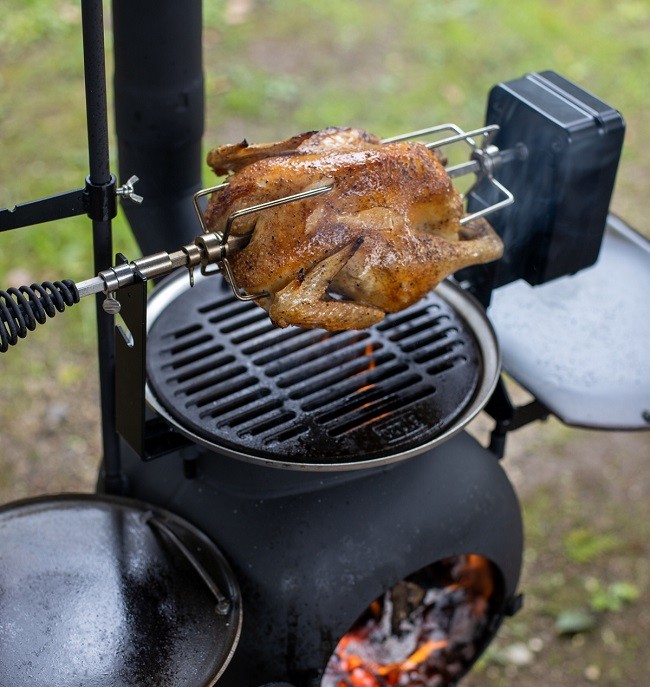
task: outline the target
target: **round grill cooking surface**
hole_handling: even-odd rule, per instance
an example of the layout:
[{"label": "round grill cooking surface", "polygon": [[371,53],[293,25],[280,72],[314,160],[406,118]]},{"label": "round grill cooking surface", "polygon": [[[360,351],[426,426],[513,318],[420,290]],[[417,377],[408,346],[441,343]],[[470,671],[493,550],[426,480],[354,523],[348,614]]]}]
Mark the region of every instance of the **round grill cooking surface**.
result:
[{"label": "round grill cooking surface", "polygon": [[450,282],[445,282],[420,302],[367,330],[335,332],[273,327],[266,312],[252,302],[239,302],[220,277],[199,278],[191,289],[186,274],[178,273],[158,287],[150,299],[148,309],[147,397],[150,405],[183,434],[204,446],[242,459],[285,468],[316,469],[353,469],[392,462],[425,450],[455,434],[480,411],[495,387],[500,367],[495,335],[481,308],[466,293]]}]

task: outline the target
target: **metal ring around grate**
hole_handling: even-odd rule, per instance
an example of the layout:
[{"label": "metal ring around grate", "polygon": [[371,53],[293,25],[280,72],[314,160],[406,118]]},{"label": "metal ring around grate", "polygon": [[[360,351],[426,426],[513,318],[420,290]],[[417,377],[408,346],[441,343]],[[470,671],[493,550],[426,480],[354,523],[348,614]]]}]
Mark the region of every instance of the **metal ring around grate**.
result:
[{"label": "metal ring around grate", "polygon": [[447,280],[420,302],[367,330],[335,332],[273,327],[266,312],[251,302],[238,302],[220,277],[199,277],[192,289],[182,272],[162,283],[151,296],[148,307],[147,402],[177,430],[199,444],[237,458],[283,468],[317,470],[355,469],[393,462],[431,448],[459,431],[481,410],[494,389],[501,367],[495,335],[481,307],[454,283]]}]

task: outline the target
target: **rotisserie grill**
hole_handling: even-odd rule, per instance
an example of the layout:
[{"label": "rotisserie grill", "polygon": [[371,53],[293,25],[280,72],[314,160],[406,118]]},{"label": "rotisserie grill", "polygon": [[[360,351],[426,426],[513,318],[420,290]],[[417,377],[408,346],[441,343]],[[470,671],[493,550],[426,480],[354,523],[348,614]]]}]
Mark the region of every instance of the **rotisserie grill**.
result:
[{"label": "rotisserie grill", "polygon": [[495,337],[479,306],[451,282],[419,303],[368,330],[348,332],[274,328],[265,313],[249,302],[238,302],[228,287],[216,287],[213,278],[200,278],[191,289],[182,273],[159,287],[149,306],[149,404],[187,437],[207,447],[254,462],[317,469],[352,469],[395,461],[435,446],[459,431],[483,407],[498,380],[499,360]]},{"label": "rotisserie grill", "polygon": [[[109,667],[93,644],[86,658],[75,650],[76,622],[65,625],[41,654],[37,679],[54,685],[58,662],[70,661],[81,686],[96,685],[101,669],[111,673],[105,684],[135,687],[152,684],[237,687],[438,687],[455,685],[472,667],[504,621],[523,601],[518,588],[523,556],[523,531],[519,501],[500,463],[507,432],[552,413],[579,424],[566,410],[567,391],[549,371],[557,359],[546,339],[528,347],[507,332],[513,325],[503,314],[518,279],[538,286],[607,262],[612,236],[631,236],[607,215],[625,128],[619,112],[553,72],[534,73],[492,88],[485,126],[470,130],[451,123],[388,138],[360,137],[374,149],[419,151],[444,177],[458,244],[488,217],[496,232],[489,259],[459,260],[410,298],[396,298],[414,265],[399,273],[379,307],[368,295],[380,287],[351,266],[373,239],[346,233],[368,207],[347,206],[326,173],[293,185],[258,176],[240,183],[236,173],[272,157],[274,175],[298,161],[285,142],[274,147],[230,146],[210,155],[218,173],[236,171],[222,185],[201,189],[203,117],[200,2],[182,8],[183,27],[161,11],[148,23],[132,22],[128,2],[114,1],[116,119],[120,167],[135,175],[119,187],[108,166],[101,1],[83,2],[91,172],[83,189],[0,211],[0,231],[86,212],[94,222],[95,276],[79,282],[64,280],[0,291],[0,351],[4,352],[48,318],[90,295],[97,295],[104,452],[96,495],[13,504],[0,510],[0,538],[11,553],[0,561],[0,596],[9,592],[13,568],[32,555],[46,583],[28,614],[29,596],[0,609],[0,624],[31,637],[49,597],[72,595],[80,553],[87,549],[93,579],[113,607],[102,617],[85,617],[94,637],[113,637],[109,623],[118,616],[126,649]],[[352,303],[371,311],[369,319],[294,318],[275,308],[276,293],[310,284],[312,272],[346,250],[344,262],[317,278],[316,305],[348,313]],[[286,231],[313,220],[306,207],[344,237],[306,258],[297,244],[283,251],[261,231],[280,218]],[[145,258],[113,257],[109,228],[120,196]],[[10,669],[0,659],[0,682],[29,683],[33,642],[12,641]],[[513,406],[501,376],[504,364],[535,396],[526,407]],[[489,448],[484,447],[465,430],[482,410],[496,421]],[[246,251],[262,243],[283,275],[252,274],[263,259]],[[625,427],[641,422],[637,389],[625,396]],[[150,622],[163,633],[168,651],[163,660],[151,648]],[[41,528],[41,514],[77,520],[66,524],[69,543],[56,526]],[[603,398],[597,397],[588,421],[607,428]],[[384,198],[370,208],[373,222],[387,222],[391,211]],[[28,531],[31,518],[47,540],[41,559]],[[424,202],[418,178],[407,175],[413,205]],[[461,162],[439,162],[449,145],[466,151]],[[373,174],[355,158],[355,190]],[[448,185],[469,174],[474,180],[462,197]],[[93,590],[76,609],[88,616]],[[133,583],[153,583],[135,600]],[[143,35],[152,49],[140,60]],[[397,180],[390,192],[408,196]],[[288,139],[294,149],[311,138]],[[59,555],[52,574],[50,552]]]}]

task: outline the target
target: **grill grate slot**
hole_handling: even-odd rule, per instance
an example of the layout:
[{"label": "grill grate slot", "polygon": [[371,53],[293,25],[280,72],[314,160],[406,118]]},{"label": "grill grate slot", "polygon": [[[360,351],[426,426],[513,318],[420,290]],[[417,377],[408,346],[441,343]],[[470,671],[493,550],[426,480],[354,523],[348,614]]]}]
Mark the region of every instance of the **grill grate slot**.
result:
[{"label": "grill grate slot", "polygon": [[[190,385],[184,386],[176,391],[177,396],[183,395],[190,398],[196,394],[207,390],[216,388],[228,381],[241,375],[246,372],[245,366],[236,366],[232,368],[227,368],[219,374],[214,374],[207,376],[200,381]],[[206,404],[202,402],[196,402],[197,407]]]},{"label": "grill grate slot", "polygon": [[238,415],[232,416],[228,419],[217,423],[217,428],[223,428],[227,427],[232,428],[238,427],[252,421],[257,421],[260,416],[266,415],[282,408],[284,403],[279,399],[271,399],[270,401],[257,405],[243,412]]},{"label": "grill grate slot", "polygon": [[[270,323],[265,329],[246,339],[240,336],[232,336],[232,343],[238,346],[247,341],[251,342],[246,346],[242,346],[241,350],[244,355],[250,356],[255,365],[267,365],[285,354],[299,349],[304,345],[308,345],[310,340],[320,340],[319,332],[307,331],[293,327],[279,330]],[[263,352],[263,355],[256,355]]]},{"label": "grill grate slot", "polygon": [[441,310],[437,303],[424,308],[418,305],[389,317],[382,322],[376,325],[376,329],[381,332],[396,331],[409,331],[412,326],[413,322],[422,318],[427,318],[430,322],[434,320],[435,314]]},{"label": "grill grate slot", "polygon": [[[171,375],[167,378],[169,382],[176,382],[182,384],[189,382],[199,376],[210,373],[219,368],[234,362],[236,358],[232,355],[225,355],[215,358],[209,354],[206,359],[200,358],[192,362],[200,362],[200,364],[196,365],[190,369],[178,374]],[[219,352],[223,352],[222,348]],[[188,367],[186,365],[182,367]]]},{"label": "grill grate slot", "polygon": [[195,337],[192,339],[176,344],[164,350],[170,354],[170,355],[175,356],[191,349],[194,349],[212,340],[212,336],[208,333]]},{"label": "grill grate slot", "polygon": [[278,427],[285,425],[295,419],[296,415],[294,412],[288,411],[284,411],[272,417],[260,422],[254,424],[244,430],[239,432],[239,436],[243,437],[247,435],[256,436],[267,433],[270,430],[277,430]]},{"label": "grill grate slot", "polygon": [[376,369],[389,363],[396,358],[392,352],[383,352],[373,358],[375,370],[369,372],[367,360],[360,359],[358,364],[363,366],[356,375],[350,376],[350,370],[346,369],[337,371],[329,375],[322,375],[317,379],[303,384],[298,388],[291,391],[288,397],[298,400],[317,394],[317,398],[302,404],[303,411],[310,412],[321,406],[334,400],[346,397],[349,393],[355,393],[368,384],[376,384],[396,374],[400,374],[408,370],[408,366],[404,364],[398,364],[389,368]]},{"label": "grill grate slot", "polygon": [[[201,419],[209,418],[213,419],[221,416],[225,416],[236,410],[242,409],[270,395],[271,390],[264,387],[260,387],[246,394],[242,394],[228,401],[216,404],[211,409],[201,412]],[[245,385],[250,387],[250,384]]]},{"label": "grill grate slot", "polygon": [[400,410],[430,396],[435,390],[431,387],[424,385],[418,389],[399,396],[385,397],[376,403],[364,407],[351,414],[347,420],[337,422],[335,426],[328,429],[328,434],[333,437],[338,437],[388,417],[395,411]]},{"label": "grill grate slot", "polygon": [[426,342],[426,345],[419,349],[417,353],[413,357],[418,364],[425,364],[445,357],[452,352],[456,352],[463,347],[463,342],[454,337],[455,332],[446,331],[443,335]]},{"label": "grill grate slot", "polygon": [[422,335],[427,335],[432,332],[437,332],[449,325],[449,317],[443,315],[432,320],[428,320],[425,318],[414,320],[411,326],[407,329],[402,329],[389,333],[389,337],[391,341],[401,344],[402,350],[411,350],[415,347],[417,347],[417,343],[408,345],[405,342],[417,339]]},{"label": "grill grate slot", "polygon": [[339,422],[345,419],[345,416],[374,406],[377,401],[381,401],[385,398],[387,394],[393,394],[420,382],[421,378],[414,374],[401,376],[398,380],[380,386],[376,385],[369,385],[352,395],[346,402],[339,404],[333,409],[327,412],[314,415],[317,421],[323,423]]},{"label": "grill grate slot", "polygon": [[150,386],[171,419],[200,440],[251,459],[301,465],[329,463],[337,464],[373,461],[430,441],[453,425],[473,398],[481,375],[481,354],[472,330],[448,302],[435,292],[413,307],[385,318],[378,326],[362,331],[331,332],[273,327],[266,313],[254,303],[237,301],[231,293],[215,298],[214,278],[200,278],[193,289],[173,290],[173,299],[159,312],[150,329],[147,362]]},{"label": "grill grate slot", "polygon": [[[226,380],[224,379],[222,384],[216,385],[211,385],[211,393],[206,394],[193,401],[187,402],[185,407],[189,408],[193,406],[201,408],[209,404],[213,404],[220,400],[234,395],[246,388],[257,385],[258,381],[255,377],[241,377],[241,373],[234,375],[234,380],[232,374],[228,375]],[[210,415],[214,416],[215,412],[209,411]],[[234,404],[238,403],[235,399]]]},{"label": "grill grate slot", "polygon": [[[234,301],[227,292],[223,297],[215,301],[210,300],[207,303],[196,308],[196,312],[202,316],[222,310],[224,319],[230,317],[233,313],[248,309],[249,304],[244,302]],[[219,314],[214,314],[211,317],[215,324],[219,317]]]},{"label": "grill grate slot", "polygon": [[197,323],[189,326],[181,330],[175,331],[169,334],[168,337],[171,338],[178,339],[191,334],[202,329],[202,325]]},{"label": "grill grate slot", "polygon": [[444,360],[440,361],[434,365],[427,368],[427,373],[433,376],[440,375],[457,366],[469,363],[468,360],[465,356],[457,355]]},{"label": "grill grate slot", "polygon": [[309,426],[305,424],[299,424],[293,423],[290,427],[266,436],[264,439],[264,446],[269,447],[293,440],[294,439],[309,432]]},{"label": "grill grate slot", "polygon": [[179,358],[178,357],[174,358],[169,362],[163,365],[161,369],[170,369],[177,370],[216,354],[221,353],[224,349],[223,345],[217,343],[216,345],[196,351],[192,353]]},{"label": "grill grate slot", "polygon": [[[267,317],[264,312],[257,308],[256,307],[255,312],[249,314],[248,308],[241,317],[233,318],[229,318],[229,323],[222,326],[220,328],[222,334],[229,334],[233,332],[242,330],[254,324],[261,322],[267,323]],[[245,313],[247,316],[243,316]]]},{"label": "grill grate slot", "polygon": [[[366,344],[353,344],[349,342],[347,346],[339,350],[335,347],[327,347],[323,355],[316,358],[312,356],[296,360],[294,365],[282,365],[280,369],[276,368],[267,369],[266,374],[271,377],[277,377],[276,384],[283,389],[304,383],[305,379],[312,379],[322,374],[328,374],[334,369],[342,368],[348,376],[357,374],[367,368],[369,359],[365,356],[367,349]],[[380,344],[374,341],[369,352],[373,352],[378,349]]]},{"label": "grill grate slot", "polygon": [[401,350],[405,353],[417,355],[423,348],[435,343],[448,337],[456,331],[448,322],[441,322],[438,320],[430,329],[417,331],[412,333],[407,337],[402,337],[398,343]]},{"label": "grill grate slot", "polygon": [[[233,345],[240,346],[244,343],[258,339],[257,343],[253,343],[247,348],[241,348],[246,355],[250,354],[245,351],[254,349],[259,350],[264,350],[269,344],[269,339],[277,333],[277,328],[268,320],[262,320],[259,324],[257,328],[245,331],[231,337],[231,341]],[[291,336],[292,332],[283,330],[283,334],[288,338]],[[249,307],[256,307],[251,304]]]},{"label": "grill grate slot", "polygon": [[[336,365],[338,360],[351,356],[358,357],[359,353],[349,349],[366,340],[369,335],[355,332],[351,335],[341,335],[334,337],[329,336],[323,337],[322,333],[318,336],[306,336],[294,342],[289,346],[282,346],[278,348],[273,356],[267,356],[264,365],[266,376],[275,377],[281,375],[289,370],[303,369],[317,361],[323,362],[329,355],[333,356],[329,361],[331,366]],[[362,344],[356,351],[365,350]]]}]

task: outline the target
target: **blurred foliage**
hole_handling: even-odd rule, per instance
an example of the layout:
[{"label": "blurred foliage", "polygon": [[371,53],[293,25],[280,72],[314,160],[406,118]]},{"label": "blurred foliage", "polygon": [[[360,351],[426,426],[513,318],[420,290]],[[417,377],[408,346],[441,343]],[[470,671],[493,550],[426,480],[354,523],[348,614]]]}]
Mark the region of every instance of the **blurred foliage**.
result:
[{"label": "blurred foliage", "polygon": [[587,632],[593,630],[596,626],[597,621],[594,615],[590,613],[586,610],[581,608],[575,609],[566,609],[559,614],[554,625],[556,632],[560,635],[572,635]]},{"label": "blurred foliage", "polygon": [[[643,625],[648,596],[647,544],[650,533],[650,520],[641,516],[648,504],[642,498],[625,502],[604,495],[604,483],[594,479],[588,473],[567,465],[566,478],[538,488],[523,501],[526,542],[524,572],[521,587],[525,594],[524,608],[500,629],[499,634],[468,680],[468,687],[510,687],[514,685],[556,685],[582,687],[594,683],[597,665],[599,672],[598,684],[613,687],[623,684],[642,684],[647,671]],[[523,642],[532,655],[530,664],[517,666],[508,656],[509,650]],[[572,447],[566,446],[563,451],[557,447],[560,461],[571,457]],[[612,543],[612,533],[616,533],[616,545]],[[625,456],[612,459],[626,461]]]},{"label": "blurred foliage", "polygon": [[586,587],[590,594],[589,604],[591,609],[596,612],[601,612],[610,611],[616,612],[621,611],[624,606],[637,600],[640,596],[641,592],[636,584],[626,581],[617,581],[607,585],[603,585],[600,581],[594,578],[590,578],[587,582]]},{"label": "blurred foliage", "polygon": [[602,554],[614,551],[619,544],[617,537],[612,533],[597,533],[584,528],[572,529],[567,533],[564,539],[565,548],[568,558],[573,561],[579,563],[587,563],[593,560]]},{"label": "blurred foliage", "polygon": [[72,0],[60,0],[56,3],[49,0],[5,0],[3,4],[3,19],[0,23],[0,47],[6,55],[19,55],[45,39],[58,38],[65,40],[70,33],[70,28],[79,24],[81,15],[80,3]]},{"label": "blurred foliage", "polygon": [[[286,115],[276,127],[319,126],[335,123],[356,123],[371,128],[390,129],[424,125],[452,119],[469,126],[482,116],[487,89],[497,81],[517,77],[530,70],[555,69],[624,109],[645,104],[644,69],[650,66],[646,37],[650,19],[650,9],[646,2],[625,2],[614,5],[600,0],[587,4],[579,2],[495,1],[488,4],[463,0],[444,2],[394,0],[383,4],[381,12],[373,2],[303,2],[298,6],[285,0],[252,3],[245,22],[225,27],[217,21],[208,23],[208,68],[217,79],[221,95],[228,94],[251,85],[241,75],[260,83],[288,75],[297,87],[290,100],[266,99],[266,107],[251,107],[250,115],[256,119],[271,120],[278,106]],[[227,102],[220,108],[218,99],[208,111],[210,122],[230,115]]]}]

